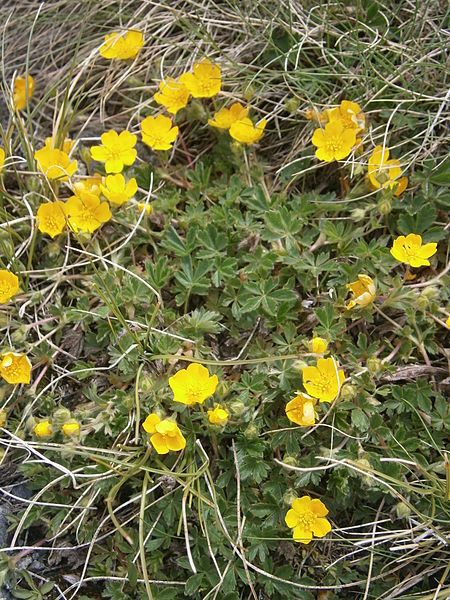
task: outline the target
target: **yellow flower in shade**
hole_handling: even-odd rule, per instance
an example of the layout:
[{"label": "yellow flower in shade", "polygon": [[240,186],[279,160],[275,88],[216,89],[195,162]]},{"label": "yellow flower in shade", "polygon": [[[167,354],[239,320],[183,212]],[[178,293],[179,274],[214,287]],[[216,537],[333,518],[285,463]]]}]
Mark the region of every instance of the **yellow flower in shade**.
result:
[{"label": "yellow flower in shade", "polygon": [[173,126],[173,122],[170,118],[163,115],[159,115],[155,117],[151,116],[146,117],[141,123],[141,130],[143,142],[154,150],[167,150],[171,149],[179,130],[178,126]]},{"label": "yellow flower in shade", "polygon": [[232,124],[247,117],[250,108],[242,106],[239,102],[235,102],[237,103],[232,104],[230,108],[223,108],[214,114],[214,118],[208,120],[208,124],[214,127],[221,129],[229,129]]},{"label": "yellow flower in shade", "polygon": [[229,414],[227,410],[223,408],[220,404],[215,404],[214,409],[208,410],[208,419],[211,424],[221,426],[225,425],[229,418]]},{"label": "yellow flower in shade", "polygon": [[14,82],[13,95],[13,102],[16,110],[20,111],[24,110],[28,103],[31,99],[33,95],[35,85],[33,77],[29,74],[27,78],[20,76],[16,77]]},{"label": "yellow flower in shade", "polygon": [[6,155],[4,149],[0,147],[0,174],[2,171],[4,166],[5,160]]},{"label": "yellow flower in shade", "polygon": [[350,129],[355,129],[359,132],[365,129],[365,116],[359,104],[344,99],[339,106],[335,108],[327,110],[326,113],[329,122],[336,121],[341,121],[345,128]]},{"label": "yellow flower in shade", "polygon": [[31,377],[31,364],[27,356],[24,354],[12,352],[8,352],[0,357],[0,375],[7,383],[14,384],[29,384]]},{"label": "yellow flower in shade", "polygon": [[98,173],[93,176],[73,183],[72,183],[71,187],[75,195],[77,195],[81,192],[88,192],[95,195],[100,196],[101,192],[100,186],[104,183],[104,178]]},{"label": "yellow flower in shade", "polygon": [[106,198],[113,204],[120,206],[126,202],[134,196],[138,188],[137,182],[134,177],[127,182],[122,174],[116,174],[114,175],[108,175],[105,180],[105,185],[100,186],[101,191]]},{"label": "yellow flower in shade", "polygon": [[430,264],[428,259],[436,253],[437,249],[437,243],[428,243],[423,245],[421,236],[416,234],[411,233],[406,236],[400,236],[395,239],[392,247],[390,250],[391,255],[398,261],[409,265],[413,267],[429,266]]},{"label": "yellow flower in shade", "polygon": [[197,363],[192,363],[185,369],[179,370],[176,374],[169,378],[169,385],[173,392],[174,396],[174,401],[188,405],[192,405],[196,403],[202,404],[205,400],[214,394],[218,384],[218,379],[217,375],[210,376],[208,369],[202,365]]},{"label": "yellow flower in shade", "polygon": [[125,32],[116,32],[109,34],[104,37],[104,43],[100,46],[99,51],[101,56],[107,59],[122,59],[120,60],[134,59],[144,45],[144,36],[139,30],[129,30]]},{"label": "yellow flower in shade", "polygon": [[346,305],[347,310],[354,308],[355,306],[364,307],[372,303],[376,297],[376,286],[373,280],[370,276],[363,274],[358,274],[358,280],[351,283],[346,286],[351,293],[351,298]]},{"label": "yellow flower in shade", "polygon": [[57,148],[59,147],[55,146],[55,141],[53,136],[51,137],[47,137],[45,140],[45,146],[51,148],[49,149],[53,149],[55,148],[63,150],[66,154],[70,154],[75,144],[75,141],[74,141],[69,138],[65,138],[62,144],[62,148]]},{"label": "yellow flower in shade", "polygon": [[100,226],[110,220],[112,216],[108,202],[101,202],[99,197],[95,194],[87,192],[81,191],[78,195],[70,197],[65,204],[65,210],[70,227],[76,232],[88,233],[92,233],[97,230]]},{"label": "yellow flower in shade", "polygon": [[64,203],[60,201],[53,202],[49,202],[41,204],[36,213],[38,230],[42,233],[47,234],[51,237],[54,238],[65,230],[67,222]]},{"label": "yellow flower in shade", "polygon": [[7,420],[7,412],[4,410],[0,410],[0,426],[1,428],[5,427]]},{"label": "yellow flower in shade", "polygon": [[446,320],[445,322],[447,327],[450,329],[450,315]]},{"label": "yellow flower in shade", "polygon": [[64,435],[68,437],[77,436],[80,432],[80,425],[76,420],[72,420],[67,422],[62,425],[61,430]]},{"label": "yellow flower in shade", "polygon": [[219,93],[221,89],[221,70],[219,65],[213,63],[208,59],[204,59],[203,61],[194,64],[193,71],[194,72],[184,73],[179,79],[187,88],[192,96],[195,98],[209,98],[213,97]]},{"label": "yellow flower in shade", "polygon": [[53,429],[51,424],[49,420],[45,420],[38,423],[34,426],[33,431],[36,436],[37,437],[42,438],[46,438],[50,437],[53,433]]},{"label": "yellow flower in shade", "polygon": [[314,425],[316,417],[315,406],[317,403],[317,399],[303,394],[299,394],[286,404],[285,411],[287,416],[290,421],[304,427]]},{"label": "yellow flower in shade", "polygon": [[310,543],[313,537],[321,538],[328,534],[331,530],[331,525],[325,517],[328,515],[328,510],[324,504],[318,499],[312,499],[308,496],[294,499],[290,508],[285,517],[286,525],[293,530],[293,537],[294,541],[306,544]]},{"label": "yellow flower in shade", "polygon": [[320,337],[315,337],[308,343],[308,347],[311,352],[317,354],[325,354],[328,348],[328,341]]},{"label": "yellow flower in shade", "polygon": [[161,420],[157,414],[153,413],[148,415],[143,424],[143,428],[147,433],[151,434],[150,438],[150,442],[158,454],[166,454],[170,451],[179,451],[185,448],[186,444],[186,440],[175,422],[169,419],[165,419]]},{"label": "yellow flower in shade", "polygon": [[146,215],[147,215],[151,214],[152,210],[152,208],[150,204],[140,203],[138,203],[137,206],[138,211],[141,212],[144,210],[145,210]]},{"label": "yellow flower in shade", "polygon": [[321,112],[314,108],[315,109],[309,109],[305,111],[304,115],[307,120],[313,121],[319,124],[326,124],[328,121],[328,117],[327,110]]},{"label": "yellow flower in shade", "polygon": [[390,153],[388,149],[378,144],[374,149],[368,161],[368,177],[373,188],[376,189],[383,189],[387,188],[393,190],[396,196],[400,196],[404,191],[408,184],[408,177],[402,177],[402,171],[399,160],[394,159],[388,160]]},{"label": "yellow flower in shade", "polygon": [[337,160],[341,160],[347,157],[351,152],[356,143],[356,129],[346,129],[341,120],[335,120],[327,123],[323,129],[316,129],[313,134],[312,138],[312,142],[317,148],[315,155],[319,160],[330,162]]},{"label": "yellow flower in shade", "polygon": [[154,93],[154,98],[157,103],[165,107],[168,112],[174,115],[180,110],[186,106],[189,100],[190,94],[189,90],[183,82],[179,80],[171,78],[165,80],[160,82],[159,87],[159,92]]},{"label": "yellow flower in shade", "polygon": [[313,397],[318,399],[322,402],[332,402],[338,396],[342,384],[345,379],[345,375],[343,371],[338,369],[338,365],[334,358],[319,358],[315,367],[307,366],[302,369],[303,380],[303,384],[308,394]]},{"label": "yellow flower in shade", "polygon": [[50,148],[49,146],[45,146],[34,153],[34,157],[37,163],[39,170],[50,180],[58,179],[60,181],[66,181],[75,174],[78,165],[76,160],[71,160],[68,154],[62,150]]},{"label": "yellow flower in shade", "polygon": [[19,281],[17,276],[13,273],[7,270],[2,269],[0,272],[0,304],[4,304],[8,302],[12,297],[16,295],[19,290]]},{"label": "yellow flower in shade", "polygon": [[243,144],[254,144],[260,140],[264,132],[267,122],[265,118],[255,125],[253,123],[249,118],[246,117],[232,123],[229,130],[230,136],[237,141]]},{"label": "yellow flower in shade", "polygon": [[102,145],[90,147],[91,155],[94,160],[105,163],[105,169],[107,173],[118,173],[122,171],[125,166],[131,166],[135,161],[138,153],[134,147],[137,141],[137,136],[127,131],[123,131],[119,134],[113,130],[101,134],[101,139]]}]

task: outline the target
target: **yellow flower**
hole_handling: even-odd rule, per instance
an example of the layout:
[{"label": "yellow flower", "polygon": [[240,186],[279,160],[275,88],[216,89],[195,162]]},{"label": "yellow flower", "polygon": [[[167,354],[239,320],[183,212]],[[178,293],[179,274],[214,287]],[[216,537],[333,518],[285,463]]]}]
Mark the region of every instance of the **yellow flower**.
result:
[{"label": "yellow flower", "polygon": [[185,448],[186,444],[186,440],[175,422],[169,419],[165,419],[161,420],[157,414],[153,413],[148,415],[143,424],[144,430],[151,435],[150,442],[158,454],[166,454],[170,451],[179,451]]},{"label": "yellow flower", "polygon": [[332,402],[338,396],[342,384],[345,379],[345,375],[343,371],[338,369],[338,365],[334,358],[319,358],[315,367],[306,366],[302,369],[303,379],[303,384],[308,394],[313,397],[318,399],[322,402]]},{"label": "yellow flower", "polygon": [[373,280],[370,276],[363,274],[358,274],[358,280],[351,283],[346,286],[351,293],[351,299],[347,302],[346,307],[347,310],[354,308],[355,306],[364,307],[372,303],[376,297],[376,286]]},{"label": "yellow flower", "polygon": [[229,418],[229,414],[227,410],[223,408],[220,404],[215,404],[214,409],[208,410],[208,419],[210,423],[216,425],[221,426],[225,425]]},{"label": "yellow flower", "polygon": [[144,44],[144,36],[140,31],[134,30],[129,30],[125,32],[115,32],[108,34],[104,37],[104,43],[100,46],[99,51],[100,55],[107,59],[119,59],[123,60],[135,58],[143,46]]},{"label": "yellow flower", "polygon": [[0,426],[1,428],[5,427],[7,420],[7,412],[4,410],[0,410]]},{"label": "yellow flower", "polygon": [[80,191],[78,195],[70,197],[65,204],[65,211],[68,218],[69,225],[75,232],[92,233],[98,229],[102,224],[110,220],[112,216],[108,202],[101,202],[97,195],[88,192]]},{"label": "yellow flower", "polygon": [[[63,150],[66,154],[70,154],[75,144],[75,141],[74,141],[69,138],[65,138],[62,145],[62,148],[58,148]],[[55,141],[53,137],[54,136],[50,137],[45,138],[45,146],[51,148],[49,149],[54,149],[55,147]]]},{"label": "yellow flower", "polygon": [[151,116],[146,117],[141,123],[142,141],[154,150],[167,150],[171,149],[179,130],[178,126],[173,126],[173,122],[170,118],[163,115],[159,115],[155,117]]},{"label": "yellow flower", "polygon": [[316,129],[313,134],[312,138],[312,142],[317,148],[315,155],[319,160],[330,162],[337,160],[341,160],[347,157],[356,143],[356,129],[346,129],[341,119],[326,123],[324,129]]},{"label": "yellow flower", "polygon": [[31,364],[27,356],[24,354],[12,352],[8,352],[0,357],[0,375],[7,383],[14,384],[29,384],[31,377]]},{"label": "yellow flower", "polygon": [[169,78],[159,83],[159,91],[154,94],[155,101],[166,108],[168,112],[174,115],[181,109],[187,105],[190,95],[189,91],[185,84],[179,80]]},{"label": "yellow flower", "polygon": [[101,192],[111,203],[119,206],[123,204],[133,197],[138,188],[137,182],[134,177],[127,182],[122,174],[116,174],[114,175],[108,175],[105,181],[105,185],[100,185]]},{"label": "yellow flower", "polygon": [[325,354],[328,348],[328,341],[320,337],[314,337],[309,343],[308,345],[309,349],[312,353],[319,354]]},{"label": "yellow flower", "polygon": [[218,384],[218,379],[217,375],[210,376],[208,369],[200,364],[192,363],[185,369],[179,370],[176,374],[169,378],[169,383],[174,395],[174,401],[189,405],[197,403],[202,403],[208,398],[214,394]]},{"label": "yellow flower", "polygon": [[14,82],[13,95],[13,101],[15,108],[19,111],[24,110],[28,103],[31,99],[33,95],[35,86],[33,77],[29,74],[27,78],[20,76],[16,77]]},{"label": "yellow flower", "polygon": [[409,265],[413,267],[428,266],[430,265],[429,258],[435,254],[437,250],[437,243],[432,243],[422,244],[422,236],[411,233],[406,236],[400,236],[395,239],[392,247],[390,250],[391,255],[398,261]]},{"label": "yellow flower", "polygon": [[135,161],[138,153],[134,147],[137,141],[137,136],[127,131],[123,131],[119,134],[113,130],[101,134],[101,139],[102,145],[91,147],[91,155],[94,160],[105,163],[105,169],[107,173],[118,173],[122,171],[125,165],[130,167]]},{"label": "yellow flower", "polygon": [[259,141],[263,134],[267,123],[265,118],[255,125],[252,122],[248,117],[243,118],[232,123],[229,130],[230,136],[237,141],[244,144],[253,144]]},{"label": "yellow flower", "polygon": [[6,154],[5,153],[4,149],[0,147],[0,174],[3,169],[5,161]]},{"label": "yellow flower", "polygon": [[374,148],[373,152],[368,161],[368,175],[370,182],[374,189],[383,189],[387,188],[393,190],[396,196],[400,196],[404,191],[408,184],[408,177],[402,177],[402,171],[399,160],[394,159],[388,160],[390,153],[388,149],[379,145]]},{"label": "yellow flower", "polygon": [[19,290],[19,281],[17,276],[13,273],[7,270],[2,269],[0,272],[0,304],[4,304],[8,302],[12,297],[16,295]]},{"label": "yellow flower", "polygon": [[100,187],[103,182],[103,178],[100,174],[96,173],[94,176],[72,183],[72,189],[75,195],[78,195],[80,191],[88,192],[98,196],[102,193]]},{"label": "yellow flower", "polygon": [[287,416],[290,421],[304,427],[314,425],[316,417],[315,406],[317,403],[317,398],[312,398],[303,394],[299,394],[286,404],[285,411]]},{"label": "yellow flower", "polygon": [[56,201],[54,202],[49,202],[41,204],[38,209],[36,214],[38,227],[39,231],[47,234],[54,238],[65,230],[67,222],[64,203],[60,201]]},{"label": "yellow flower", "polygon": [[288,527],[293,529],[293,537],[294,541],[306,544],[310,543],[313,536],[321,538],[328,534],[331,530],[331,526],[328,520],[325,518],[328,514],[328,510],[324,504],[318,499],[311,499],[308,495],[303,497],[294,499],[292,503],[292,507],[287,513],[285,517],[285,522]]},{"label": "yellow flower", "polygon": [[350,129],[355,129],[359,132],[365,129],[365,116],[359,104],[347,100],[343,100],[339,107],[327,110],[326,112],[329,122],[336,121],[341,121],[345,128]]},{"label": "yellow flower", "polygon": [[152,210],[152,208],[150,204],[141,203],[137,203],[137,208],[139,212],[142,212],[144,210],[147,215],[151,214]]},{"label": "yellow flower", "polygon": [[45,146],[34,153],[34,157],[37,163],[39,169],[47,178],[52,180],[57,179],[60,181],[67,181],[69,177],[73,176],[77,169],[77,160],[71,160],[67,153],[58,149],[53,149],[48,146]]},{"label": "yellow flower", "polygon": [[447,327],[450,329],[450,315],[446,320],[445,322]]},{"label": "yellow flower", "polygon": [[319,124],[326,124],[328,121],[328,115],[327,110],[325,110],[321,112],[314,108],[315,109],[310,109],[306,110],[304,115],[307,120],[310,120],[315,122]]},{"label": "yellow flower", "polygon": [[213,63],[211,63],[209,59],[204,59],[203,61],[194,64],[193,72],[185,73],[178,79],[186,86],[190,93],[195,98],[209,98],[213,97],[219,93],[221,89],[221,70],[219,66]]},{"label": "yellow flower", "polygon": [[53,430],[52,426],[49,420],[45,420],[36,424],[33,429],[34,434],[38,437],[44,438],[52,436]]},{"label": "yellow flower", "polygon": [[237,103],[232,104],[230,108],[223,108],[216,112],[213,119],[208,119],[208,124],[214,127],[221,129],[229,129],[232,124],[247,117],[250,108],[242,106],[239,102],[235,102]]},{"label": "yellow flower", "polygon": [[74,420],[66,422],[62,425],[61,430],[64,435],[68,437],[74,436],[78,435],[80,431],[80,427],[79,423],[75,420]]}]

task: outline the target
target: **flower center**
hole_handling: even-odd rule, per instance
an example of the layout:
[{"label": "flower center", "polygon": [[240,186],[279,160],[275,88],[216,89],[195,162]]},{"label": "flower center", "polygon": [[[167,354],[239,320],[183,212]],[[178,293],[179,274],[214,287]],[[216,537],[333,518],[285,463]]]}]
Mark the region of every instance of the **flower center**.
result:
[{"label": "flower center", "polygon": [[316,516],[313,512],[309,511],[298,516],[298,525],[300,525],[306,530],[310,530],[316,518]]}]

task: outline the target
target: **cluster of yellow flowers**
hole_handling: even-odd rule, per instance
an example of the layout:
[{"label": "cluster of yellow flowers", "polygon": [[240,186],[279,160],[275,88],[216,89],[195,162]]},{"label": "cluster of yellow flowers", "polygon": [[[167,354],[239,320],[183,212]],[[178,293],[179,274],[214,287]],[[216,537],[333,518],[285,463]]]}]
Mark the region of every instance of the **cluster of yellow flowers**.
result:
[{"label": "cluster of yellow flowers", "polygon": [[[169,385],[173,393],[174,401],[190,406],[203,403],[214,394],[219,383],[217,375],[211,375],[206,367],[197,363],[192,363],[185,369],[179,370],[176,374],[169,378]],[[170,418],[161,419],[157,413],[152,413],[144,420],[143,427],[150,436],[149,440],[158,454],[166,454],[170,451],[179,451],[185,448],[186,441],[176,422]],[[215,404],[213,408],[208,411],[208,421],[215,426],[223,426],[228,422],[229,412],[221,404]]]},{"label": "cluster of yellow flowers", "polygon": [[[337,108],[327,109],[321,112],[310,110],[306,111],[306,118],[317,121],[321,126],[313,131],[312,142],[317,149],[315,154],[318,159],[327,162],[342,160],[348,157],[353,150],[361,149],[361,136],[366,128],[366,118],[359,104],[344,99]],[[389,159],[390,154],[389,150],[377,144],[368,160],[368,179],[373,189],[391,189],[396,196],[400,196],[406,188],[408,183],[407,177],[403,176],[400,162],[395,159]]]}]

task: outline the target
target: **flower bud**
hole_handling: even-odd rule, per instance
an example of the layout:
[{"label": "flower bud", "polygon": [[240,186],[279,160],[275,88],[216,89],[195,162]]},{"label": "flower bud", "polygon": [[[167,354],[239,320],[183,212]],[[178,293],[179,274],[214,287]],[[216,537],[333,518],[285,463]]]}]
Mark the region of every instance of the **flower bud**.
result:
[{"label": "flower bud", "polygon": [[356,398],[358,393],[358,387],[350,383],[345,383],[342,387],[340,393],[340,397],[341,401],[350,401]]},{"label": "flower bud", "polygon": [[70,410],[64,407],[59,407],[53,414],[52,419],[55,425],[55,426],[59,428],[62,424],[70,420],[71,418],[71,414]]},{"label": "flower bud", "polygon": [[285,102],[285,110],[291,114],[293,114],[297,112],[299,108],[299,100],[296,98],[288,98]]},{"label": "flower bud", "polygon": [[288,506],[291,506],[293,502],[298,496],[298,494],[293,489],[289,489],[284,493],[283,498],[283,503]]},{"label": "flower bud", "polygon": [[258,427],[253,423],[250,423],[244,432],[244,435],[247,439],[252,440],[258,438],[260,432]]},{"label": "flower bud", "polygon": [[367,360],[366,365],[370,373],[375,374],[376,374],[380,373],[383,369],[383,364],[381,360],[379,358],[375,357],[369,357]]},{"label": "flower bud", "polygon": [[382,194],[380,199],[378,203],[378,208],[381,215],[389,215],[392,209],[392,201],[391,197],[385,194]]},{"label": "flower bud", "polygon": [[253,86],[250,85],[246,87],[243,94],[244,98],[247,102],[249,102],[254,98],[255,94],[255,90]]},{"label": "flower bud", "polygon": [[231,413],[235,416],[240,416],[245,412],[246,408],[245,404],[241,401],[239,400],[235,400],[228,405],[228,409],[229,408]]},{"label": "flower bud", "polygon": [[283,461],[282,462],[289,466],[298,466],[298,462],[296,458],[292,456],[286,455],[288,456],[283,457]]},{"label": "flower bud", "polygon": [[408,518],[411,514],[411,510],[409,506],[403,502],[402,501],[398,503],[397,503],[395,507],[395,511],[397,516],[399,519],[403,519]]}]

